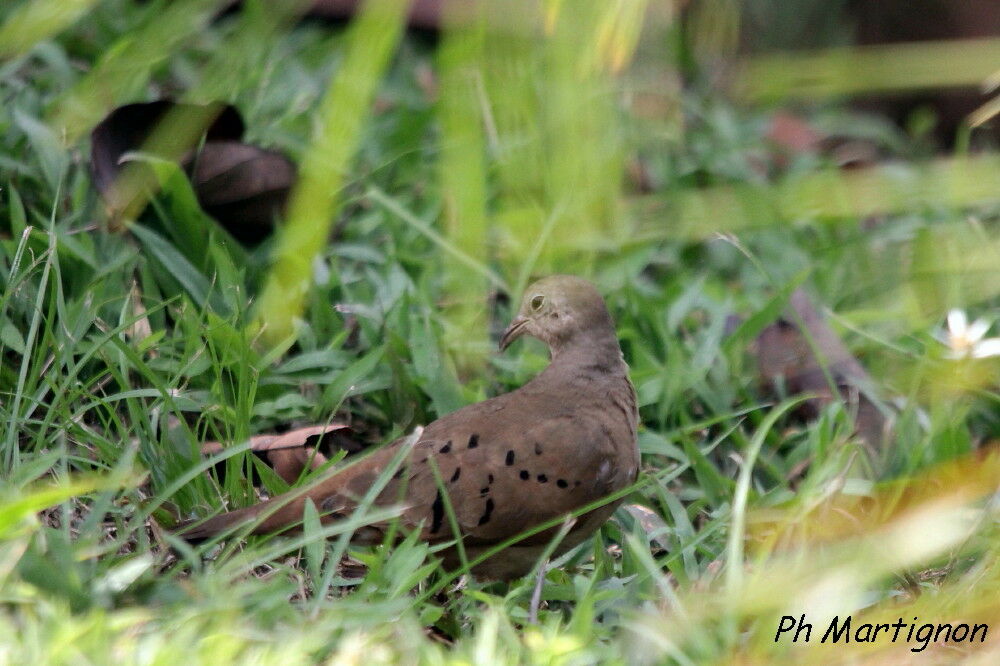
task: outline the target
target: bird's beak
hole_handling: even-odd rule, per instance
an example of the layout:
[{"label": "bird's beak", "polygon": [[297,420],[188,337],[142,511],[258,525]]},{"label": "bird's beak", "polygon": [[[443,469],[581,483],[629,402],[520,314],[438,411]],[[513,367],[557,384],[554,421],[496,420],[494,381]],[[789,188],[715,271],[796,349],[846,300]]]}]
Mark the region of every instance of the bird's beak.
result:
[{"label": "bird's beak", "polygon": [[510,344],[524,333],[524,326],[528,323],[528,319],[522,316],[519,316],[515,318],[504,332],[499,342],[499,350],[502,352],[506,350]]}]

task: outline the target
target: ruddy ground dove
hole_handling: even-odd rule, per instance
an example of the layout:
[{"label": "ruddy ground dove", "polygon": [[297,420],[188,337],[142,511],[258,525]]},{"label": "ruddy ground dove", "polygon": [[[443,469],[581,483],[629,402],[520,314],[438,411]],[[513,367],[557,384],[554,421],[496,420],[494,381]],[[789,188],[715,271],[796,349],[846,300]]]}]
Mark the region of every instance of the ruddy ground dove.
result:
[{"label": "ruddy ground dove", "polygon": [[[445,508],[444,492],[452,507],[469,562],[492,547],[531,528],[576,510],[626,487],[636,479],[639,464],[636,399],[611,319],[602,297],[590,282],[573,276],[553,276],[538,281],[526,290],[520,311],[500,340],[501,351],[522,335],[531,335],[548,344],[552,361],[544,371],[517,390],[460,409],[427,425],[399,468],[374,501],[376,506],[403,505],[399,521],[404,530],[419,530],[421,538],[435,544],[455,539]],[[293,490],[263,503],[182,526],[179,533],[188,540],[202,540],[253,522],[252,533],[284,532],[301,523],[306,499],[312,500],[325,524],[349,516],[361,498],[407,443],[404,437],[303,490]],[[475,575],[489,579],[509,579],[528,574],[559,529],[558,525],[518,542],[472,568]],[[610,515],[621,500],[609,502],[577,518],[554,552],[555,556],[585,541]],[[376,523],[354,533],[355,543],[380,543],[389,525]],[[442,551],[448,569],[460,565],[455,546]]]}]

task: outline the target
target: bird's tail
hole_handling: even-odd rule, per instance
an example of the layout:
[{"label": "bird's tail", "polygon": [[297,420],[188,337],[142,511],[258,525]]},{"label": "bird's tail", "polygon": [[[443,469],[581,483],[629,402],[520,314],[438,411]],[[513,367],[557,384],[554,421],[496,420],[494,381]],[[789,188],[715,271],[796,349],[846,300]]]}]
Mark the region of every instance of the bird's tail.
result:
[{"label": "bird's tail", "polygon": [[179,536],[190,543],[199,543],[223,534],[242,532],[241,527],[254,523],[253,527],[246,533],[253,534],[263,534],[287,531],[301,521],[304,501],[301,497],[291,497],[287,493],[250,507],[224,513],[205,519],[197,519],[180,523],[172,530]]}]

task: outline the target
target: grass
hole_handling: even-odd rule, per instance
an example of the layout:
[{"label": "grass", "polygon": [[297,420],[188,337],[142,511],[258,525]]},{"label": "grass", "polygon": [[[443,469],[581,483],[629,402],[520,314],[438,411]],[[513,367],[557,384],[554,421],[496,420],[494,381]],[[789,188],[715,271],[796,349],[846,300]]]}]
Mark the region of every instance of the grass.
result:
[{"label": "grass", "polygon": [[[264,11],[262,2],[209,23],[213,2],[141,3],[107,0],[53,18],[38,1],[0,9],[5,25],[29,26],[0,34],[0,434],[0,663],[317,663],[643,663],[895,661],[913,656],[914,643],[791,644],[772,640],[782,615],[854,615],[857,621],[987,622],[1000,633],[995,460],[984,455],[1000,437],[998,359],[952,361],[934,335],[953,306],[995,321],[1000,299],[996,153],[923,161],[920,140],[822,99],[801,110],[811,123],[875,140],[897,159],[873,172],[838,173],[824,154],[802,152],[777,165],[764,131],[774,110],[729,102],[691,70],[685,91],[665,85],[693,56],[662,48],[676,42],[676,25],[649,25],[638,43],[635,12],[597,2],[571,14],[548,2],[539,36],[484,29],[453,30],[435,44],[410,36],[396,40],[375,14],[349,32]],[[310,423],[349,422],[363,443],[379,445],[466,404],[519,386],[546,365],[544,350],[530,341],[498,356],[491,347],[516,298],[531,275],[573,271],[593,277],[608,300],[641,402],[643,474],[598,537],[563,557],[545,574],[538,623],[528,623],[534,580],[492,584],[446,574],[427,545],[411,540],[366,550],[348,545],[349,531],[376,517],[374,509],[329,528],[307,519],[302,537],[239,540],[192,549],[163,530],[178,519],[256,502],[255,475],[272,494],[288,487],[242,445],[250,435]],[[88,124],[118,103],[165,96],[234,102],[247,120],[249,141],[284,150],[308,169],[281,237],[246,251],[192,205],[191,188],[174,168],[154,162],[164,188],[128,231],[110,231],[86,167]],[[799,283],[811,290],[897,411],[893,442],[874,462],[854,437],[850,410],[836,403],[806,424],[790,415],[796,399],[765,395],[747,350],[757,330],[774,320]],[[932,645],[921,657],[950,661],[996,653],[993,633],[986,644]],[[209,439],[232,445],[215,460],[201,461],[197,445]],[[639,194],[627,167],[640,160],[654,193]],[[387,62],[362,57],[369,36],[378,34]],[[583,58],[579,45],[591,35],[600,47]],[[733,331],[726,321],[734,312],[748,319]],[[283,283],[294,284],[296,298],[281,299]],[[394,2],[379,2],[372,12],[399,10]]]}]

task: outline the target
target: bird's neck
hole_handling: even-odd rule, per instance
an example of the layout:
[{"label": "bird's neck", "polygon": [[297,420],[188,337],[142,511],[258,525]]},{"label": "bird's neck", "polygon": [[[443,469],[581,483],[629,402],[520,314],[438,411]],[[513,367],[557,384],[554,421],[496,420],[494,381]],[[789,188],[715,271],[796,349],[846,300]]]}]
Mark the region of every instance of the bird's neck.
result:
[{"label": "bird's neck", "polygon": [[618,340],[613,331],[605,333],[592,332],[584,336],[580,336],[558,345],[551,345],[551,361],[549,370],[557,373],[569,368],[579,371],[591,372],[597,375],[627,375],[627,366],[624,362]]}]

